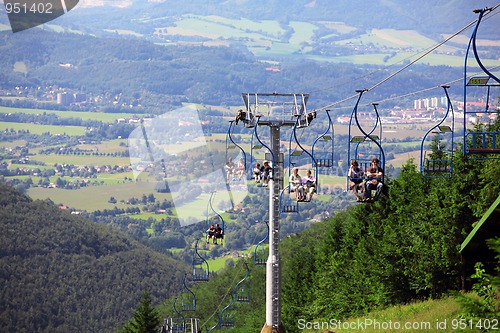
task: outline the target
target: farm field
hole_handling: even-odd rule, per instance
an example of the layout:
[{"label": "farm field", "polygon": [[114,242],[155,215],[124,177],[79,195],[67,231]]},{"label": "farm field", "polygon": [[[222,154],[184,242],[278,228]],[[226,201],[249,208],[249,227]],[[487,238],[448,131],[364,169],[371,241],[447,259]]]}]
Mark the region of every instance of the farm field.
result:
[{"label": "farm field", "polygon": [[49,154],[47,155],[43,154],[39,154],[31,158],[38,161],[43,162],[48,165],[60,164],[62,163],[71,164],[77,166],[98,166],[107,165],[116,166],[114,165],[122,166],[126,166],[130,165],[130,159],[127,157],[101,156],[89,155],[63,155]]},{"label": "farm field", "polygon": [[[170,194],[158,193],[152,189],[152,184],[145,182],[125,182],[120,184],[101,185],[84,187],[77,190],[72,190],[53,188],[32,187],[28,191],[29,196],[35,199],[45,199],[49,198],[57,204],[62,203],[67,206],[77,209],[91,211],[107,209],[112,209],[116,206],[120,208],[126,208],[126,204],[121,204],[120,201],[126,201],[133,197],[140,198],[144,195],[154,193],[156,200],[170,199]],[[116,204],[109,203],[110,196],[116,198],[117,202]]]},{"label": "farm field", "polygon": [[[375,29],[356,38],[340,40],[334,43],[341,45],[373,45],[385,51],[378,53],[359,55],[320,55],[310,52],[315,42],[315,32],[327,27],[338,33],[319,37],[324,40],[334,36],[337,40],[339,35],[352,33],[355,28],[349,26],[342,22],[306,22],[292,21],[288,23],[288,28],[294,32],[285,38],[286,30],[279,22],[270,20],[254,21],[246,19],[230,19],[218,16],[184,15],[177,20],[173,26],[156,26],[154,34],[173,39],[179,36],[186,37],[200,37],[210,40],[199,42],[205,45],[228,45],[228,40],[234,39],[245,42],[248,49],[258,57],[279,56],[291,56],[300,55],[301,59],[305,58],[338,63],[345,62],[357,64],[387,65],[401,63],[406,60],[414,58],[439,42],[424,36],[413,30]],[[463,57],[452,55],[457,51],[457,47],[445,45],[439,49],[439,53],[431,54],[425,57],[424,63],[432,65],[443,65],[459,67],[463,66]],[[494,60],[484,60],[485,66],[495,66],[498,62]],[[117,31],[118,34],[139,34],[132,31]],[[405,50],[411,46],[411,51]],[[489,41],[480,41],[486,43]]]},{"label": "farm field", "polygon": [[57,126],[37,124],[29,124],[9,122],[0,122],[0,130],[12,130],[19,131],[24,130],[34,134],[38,134],[49,133],[53,135],[84,136],[87,128],[80,126]]},{"label": "farm field", "polygon": [[117,119],[124,118],[130,118],[135,115],[128,113],[112,113],[90,112],[68,111],[47,110],[39,109],[15,108],[0,106],[0,113],[21,113],[37,115],[38,114],[53,114],[59,117],[64,118],[76,118],[84,120],[95,120],[104,122],[108,123],[112,122],[116,122]]}]

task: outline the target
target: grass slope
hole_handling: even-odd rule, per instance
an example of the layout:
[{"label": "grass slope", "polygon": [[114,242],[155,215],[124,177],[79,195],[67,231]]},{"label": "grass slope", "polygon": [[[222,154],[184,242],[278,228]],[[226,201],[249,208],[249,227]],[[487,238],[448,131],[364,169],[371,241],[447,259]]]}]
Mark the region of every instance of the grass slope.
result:
[{"label": "grass slope", "polygon": [[[447,298],[417,302],[409,304],[393,306],[383,310],[374,311],[362,317],[350,318],[339,322],[319,321],[310,325],[320,325],[319,329],[305,329],[302,333],[322,333],[325,329],[330,329],[336,332],[358,332],[361,330],[368,333],[376,332],[456,332],[459,321],[460,306],[455,297],[447,297]],[[466,332],[474,332],[472,329]]]}]

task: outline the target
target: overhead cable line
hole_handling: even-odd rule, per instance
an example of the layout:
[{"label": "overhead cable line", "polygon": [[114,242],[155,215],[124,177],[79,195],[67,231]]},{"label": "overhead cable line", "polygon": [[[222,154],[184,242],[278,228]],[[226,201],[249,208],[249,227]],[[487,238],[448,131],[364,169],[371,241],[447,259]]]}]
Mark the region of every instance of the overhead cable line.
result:
[{"label": "overhead cable line", "polygon": [[[376,102],[377,103],[382,103],[388,101],[410,96],[418,94],[432,90],[439,88],[440,88],[444,85],[450,85],[454,83],[459,82],[463,80],[463,77],[456,79],[433,87],[427,88],[417,91],[416,91],[401,95],[387,98]],[[489,69],[491,71],[500,68],[500,64],[499,66],[496,66]],[[480,74],[483,72],[478,72],[476,73],[469,76],[475,76]]]},{"label": "overhead cable line", "polygon": [[[382,100],[377,101],[374,103],[380,104],[388,101],[395,100],[410,96],[415,95],[434,90],[440,88],[444,85],[451,85],[454,83],[462,81],[464,77],[460,77],[460,78],[444,83],[432,87],[426,88],[408,93],[387,98]],[[353,106],[344,106],[342,107],[331,108],[330,110],[336,110],[349,109]],[[500,65],[488,69],[491,71],[493,71],[500,68]],[[483,72],[477,72],[469,76],[472,77],[480,74]],[[367,103],[365,104],[361,104],[358,106],[369,106],[373,103]],[[343,100],[335,103],[337,104],[342,103],[348,99]],[[354,95],[358,97],[358,94]],[[347,98],[351,99],[352,97]]]}]

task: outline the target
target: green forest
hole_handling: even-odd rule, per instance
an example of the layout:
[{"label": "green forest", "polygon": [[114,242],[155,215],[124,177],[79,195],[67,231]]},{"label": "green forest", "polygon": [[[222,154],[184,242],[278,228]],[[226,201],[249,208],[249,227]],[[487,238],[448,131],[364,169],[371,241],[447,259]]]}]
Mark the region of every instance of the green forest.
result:
[{"label": "green forest", "polygon": [[[353,206],[299,233],[285,237],[281,242],[282,270],[282,321],[288,332],[298,332],[297,320],[344,319],[395,304],[405,304],[416,300],[436,299],[471,286],[469,277],[474,273],[474,263],[464,263],[458,249],[474,225],[497,198],[500,191],[500,184],[497,180],[500,164],[495,160],[479,160],[456,152],[453,159],[454,171],[451,178],[434,179],[424,178],[412,159],[406,163],[397,178],[388,181],[389,192],[374,203]],[[138,303],[146,293],[159,318],[172,316],[174,299],[183,299],[182,277],[190,272],[190,266],[173,260],[171,256],[154,251],[116,230],[61,211],[50,202],[31,199],[2,184],[0,199],[0,237],[2,300],[0,304],[0,331],[5,332],[107,332],[132,329]],[[221,309],[229,303],[235,284],[245,276],[244,261],[250,265],[250,303],[234,304],[235,333],[254,332],[262,328],[264,321],[265,269],[253,266],[252,257],[238,261],[235,265],[213,274],[209,281],[190,285],[198,300],[196,312],[188,314],[199,318],[206,328],[214,326]],[[498,121],[485,129],[498,131]]]},{"label": "green forest", "polygon": [[[288,237],[281,242],[282,267],[282,311],[283,323],[288,332],[299,332],[297,322],[300,318],[306,321],[337,319],[344,320],[395,304],[404,304],[427,299],[438,299],[456,291],[470,288],[470,277],[474,272],[474,263],[467,263],[462,260],[459,250],[461,244],[474,225],[500,193],[500,187],[496,179],[500,171],[500,164],[496,161],[472,161],[458,155],[455,159],[455,172],[451,179],[427,179],[422,176],[413,161],[409,161],[403,168],[399,177],[391,181],[389,195],[372,204],[361,204],[339,213],[331,219],[314,225],[301,233]],[[197,284],[193,290],[201,302],[196,314],[207,327],[217,324],[212,316],[230,302],[228,295],[238,280],[245,275],[241,261],[236,267],[227,270],[205,284]],[[251,304],[237,304],[235,312],[235,332],[255,332],[261,329],[265,320],[265,269],[254,265],[251,269]],[[171,300],[160,307],[162,316],[173,316]],[[489,309],[490,318],[499,317],[493,304]]]}]

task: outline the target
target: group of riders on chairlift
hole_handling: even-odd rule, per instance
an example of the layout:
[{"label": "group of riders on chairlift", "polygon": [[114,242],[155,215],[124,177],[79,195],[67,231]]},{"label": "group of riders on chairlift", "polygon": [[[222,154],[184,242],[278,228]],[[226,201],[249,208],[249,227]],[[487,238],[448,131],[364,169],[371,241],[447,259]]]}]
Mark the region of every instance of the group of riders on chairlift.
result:
[{"label": "group of riders on chairlift", "polygon": [[[348,173],[349,181],[349,189],[353,192],[356,197],[358,202],[372,202],[378,199],[378,198],[382,192],[384,185],[382,181],[384,173],[383,169],[379,165],[380,162],[378,158],[373,158],[369,167],[365,171],[360,167],[357,160],[352,160]],[[372,198],[372,191],[376,191],[374,196]]]},{"label": "group of riders on chairlift", "polygon": [[[305,178],[299,175],[299,169],[295,167],[292,170],[289,180],[290,186],[289,191],[295,193],[297,202],[308,202],[312,199],[316,186],[316,180],[311,171],[307,169]],[[272,174],[272,167],[269,161],[265,160],[262,165],[258,163],[254,166],[252,177],[258,185],[260,182],[263,187],[267,187]],[[245,166],[242,158],[240,160],[237,166],[230,160],[225,164],[226,178],[226,182],[240,180],[245,172]]]},{"label": "group of riders on chairlift", "polygon": [[218,224],[211,224],[207,230],[207,237],[206,241],[208,245],[209,244],[211,239],[212,239],[213,243],[217,245],[217,240],[219,239],[220,240],[220,244],[223,245],[223,240],[224,232],[221,226],[217,223]]},{"label": "group of riders on chairlift", "polygon": [[[349,184],[349,188],[357,198],[357,202],[372,202],[378,199],[382,192],[384,185],[382,181],[384,176],[384,171],[380,164],[379,159],[375,157],[371,161],[370,166],[363,170],[360,166],[357,160],[352,160],[348,172]],[[298,168],[294,167],[289,178],[289,193],[295,193],[297,202],[310,202],[316,190],[316,180],[310,169],[306,171],[306,177],[300,177]],[[265,160],[262,165],[257,162],[254,168],[252,176],[256,183],[262,183],[262,186],[266,187],[271,176],[272,168],[269,161]],[[240,180],[245,172],[245,166],[242,158],[236,166],[230,159],[225,166],[227,182],[234,180]],[[214,235],[214,243],[216,243]],[[371,194],[375,191],[374,195]]]}]

